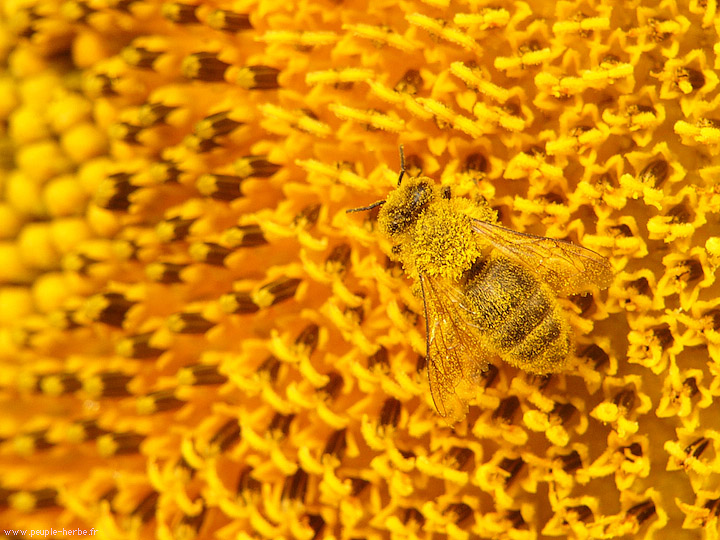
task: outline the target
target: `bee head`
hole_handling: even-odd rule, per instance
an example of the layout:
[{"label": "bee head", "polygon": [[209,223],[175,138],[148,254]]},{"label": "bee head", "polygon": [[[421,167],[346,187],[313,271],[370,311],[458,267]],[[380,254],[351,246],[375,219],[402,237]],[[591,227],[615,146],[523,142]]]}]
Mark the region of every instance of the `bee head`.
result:
[{"label": "bee head", "polygon": [[378,218],[380,229],[388,236],[392,238],[405,233],[410,230],[426,207],[431,203],[435,196],[433,182],[430,178],[421,176],[408,179],[403,183],[403,179],[406,171],[403,146],[400,145],[401,170],[398,180],[398,187],[390,193],[387,200],[378,201],[368,206],[346,210],[349,212],[365,211],[382,205]]},{"label": "bee head", "polygon": [[429,178],[420,176],[406,180],[393,191],[389,195],[378,216],[378,222],[382,231],[391,238],[408,232],[415,224],[418,218],[435,197],[433,181]]}]

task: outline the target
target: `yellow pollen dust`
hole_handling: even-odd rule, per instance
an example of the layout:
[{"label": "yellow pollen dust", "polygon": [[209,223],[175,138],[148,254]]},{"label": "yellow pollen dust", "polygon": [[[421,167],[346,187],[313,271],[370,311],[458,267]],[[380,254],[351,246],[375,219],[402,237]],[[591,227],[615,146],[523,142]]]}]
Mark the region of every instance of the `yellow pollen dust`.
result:
[{"label": "yellow pollen dust", "polygon": [[456,210],[450,202],[440,202],[422,214],[415,225],[416,240],[410,248],[415,261],[417,272],[433,276],[444,277],[455,280],[459,279],[463,271],[468,269],[481,253],[471,229],[470,219]]}]

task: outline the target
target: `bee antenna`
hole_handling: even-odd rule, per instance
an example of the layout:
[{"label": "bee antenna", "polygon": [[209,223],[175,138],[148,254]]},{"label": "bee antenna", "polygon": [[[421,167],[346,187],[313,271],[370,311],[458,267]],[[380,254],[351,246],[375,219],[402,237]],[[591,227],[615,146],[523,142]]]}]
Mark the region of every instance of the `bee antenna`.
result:
[{"label": "bee antenna", "polygon": [[383,204],[387,201],[381,200],[364,207],[355,208],[346,210],[346,213],[350,213],[364,211],[370,210]]},{"label": "bee antenna", "polygon": [[406,170],[405,167],[404,148],[402,144],[398,146],[400,147],[399,148],[401,167],[400,173],[397,184],[398,186],[402,183],[401,182]]}]

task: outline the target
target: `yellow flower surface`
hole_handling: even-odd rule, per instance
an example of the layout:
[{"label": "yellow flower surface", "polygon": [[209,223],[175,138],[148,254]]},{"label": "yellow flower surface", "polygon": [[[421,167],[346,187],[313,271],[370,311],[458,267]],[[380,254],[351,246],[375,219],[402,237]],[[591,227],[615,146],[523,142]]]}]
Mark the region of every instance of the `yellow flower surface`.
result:
[{"label": "yellow flower surface", "polygon": [[[138,539],[472,539],[599,538],[719,539],[720,525],[720,288],[717,277],[720,260],[720,18],[716,0],[610,2],[606,0],[294,0],[5,0],[0,3],[0,528],[7,537]],[[407,179],[422,174],[470,201],[487,201],[501,225],[517,231],[572,241],[608,258],[615,274],[611,286],[561,298],[576,349],[561,374],[530,376],[498,359],[474,382],[468,417],[451,426],[437,413],[428,386],[422,300],[378,231],[377,210],[345,212],[386,198],[397,183],[403,144]],[[452,257],[422,263],[453,276]]]}]

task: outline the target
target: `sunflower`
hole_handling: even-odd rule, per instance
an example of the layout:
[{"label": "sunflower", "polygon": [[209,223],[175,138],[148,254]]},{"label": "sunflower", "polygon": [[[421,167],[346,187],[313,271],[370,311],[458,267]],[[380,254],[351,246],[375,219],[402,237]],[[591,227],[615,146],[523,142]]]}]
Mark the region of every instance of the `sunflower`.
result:
[{"label": "sunflower", "polygon": [[[0,8],[0,521],[5,536],[191,539],[368,538],[718,538],[720,507],[720,422],[712,404],[720,392],[720,226],[719,20],[715,0],[611,2],[601,0],[531,1],[189,0],[5,0]],[[566,371],[538,378],[498,361],[478,378],[468,417],[451,426],[437,414],[428,388],[422,303],[377,229],[376,212],[346,213],[385,197],[397,182],[402,144],[407,176],[427,175],[459,197],[487,201],[506,228],[575,242],[608,257],[615,275],[610,287],[561,299],[577,346]]]}]

